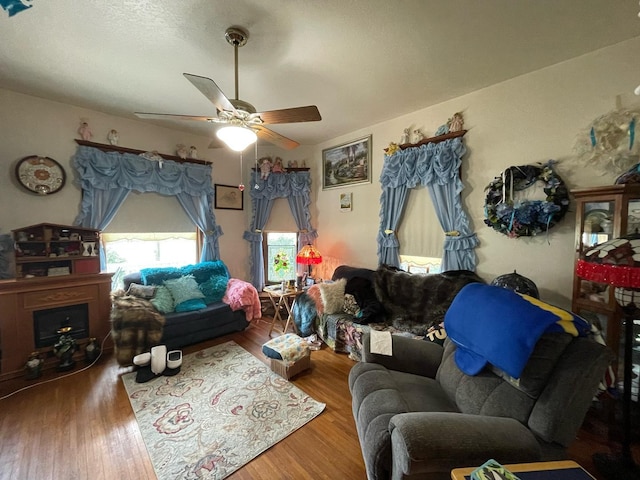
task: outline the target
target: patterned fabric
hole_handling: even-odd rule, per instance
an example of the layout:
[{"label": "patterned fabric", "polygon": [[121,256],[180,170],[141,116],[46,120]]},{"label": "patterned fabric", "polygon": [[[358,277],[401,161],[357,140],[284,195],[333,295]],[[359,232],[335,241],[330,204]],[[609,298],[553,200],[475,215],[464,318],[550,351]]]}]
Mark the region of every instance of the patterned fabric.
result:
[{"label": "patterned fabric", "polygon": [[[307,342],[306,342],[296,334],[288,333],[271,340],[264,344],[262,349],[264,354],[270,358],[281,359],[288,365],[294,363],[309,353],[309,348]],[[272,352],[276,352],[279,356],[274,356]]]},{"label": "patterned fabric", "polygon": [[389,325],[382,323],[371,323],[367,325],[359,324],[354,322],[354,317],[345,313],[339,314],[324,314],[318,316],[316,332],[320,339],[334,351],[348,354],[349,358],[357,362],[362,360],[362,338],[363,334],[373,329],[381,331],[386,331],[390,332],[394,335],[400,335],[421,340],[423,337],[399,330]]},{"label": "patterned fabric", "polygon": [[135,383],[136,372],[125,374],[122,378],[158,480],[209,480],[225,478],[260,454],[309,422],[324,410],[325,404],[316,401],[294,385],[274,373],[262,362],[232,341],[184,356],[180,372],[174,376],[161,376],[143,384]]},{"label": "patterned fabric", "polygon": [[166,287],[170,290],[176,304],[177,305],[183,302],[197,298],[203,299],[205,296],[200,290],[197,283],[192,275],[188,275],[175,279],[165,280],[164,283]]}]

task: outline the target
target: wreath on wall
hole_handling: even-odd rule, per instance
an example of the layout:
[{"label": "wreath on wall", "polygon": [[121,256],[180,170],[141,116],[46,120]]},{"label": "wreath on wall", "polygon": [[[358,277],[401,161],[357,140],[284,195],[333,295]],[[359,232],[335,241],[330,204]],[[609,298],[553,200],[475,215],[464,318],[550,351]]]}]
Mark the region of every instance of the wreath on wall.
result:
[{"label": "wreath on wall", "polygon": [[[527,165],[510,167],[492,181],[486,188],[487,193],[485,203],[485,218],[484,223],[495,230],[512,238],[524,236],[534,236],[542,232],[546,232],[563,218],[569,207],[569,191],[561,178],[553,169],[553,160],[541,166]],[[522,191],[538,183],[542,182],[546,200],[518,200],[514,199],[515,192]]]}]

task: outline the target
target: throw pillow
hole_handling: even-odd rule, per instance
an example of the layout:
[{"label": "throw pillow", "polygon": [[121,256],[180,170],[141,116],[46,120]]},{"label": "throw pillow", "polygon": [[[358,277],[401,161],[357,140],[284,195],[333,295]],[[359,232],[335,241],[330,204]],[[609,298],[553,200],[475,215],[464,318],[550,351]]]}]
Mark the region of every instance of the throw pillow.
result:
[{"label": "throw pillow", "polygon": [[447,336],[446,331],[444,327],[442,322],[439,326],[433,326],[428,329],[426,335],[424,336],[424,340],[439,344],[439,345],[443,346],[445,340]]},{"label": "throw pillow", "polygon": [[156,287],[151,285],[147,286],[148,285],[142,285],[135,283],[131,283],[127,291],[127,294],[141,298],[150,299],[154,297],[155,293]]},{"label": "throw pillow", "polygon": [[202,299],[205,297],[198,287],[197,283],[192,275],[188,275],[175,279],[165,280],[164,284],[170,291],[174,299],[176,305],[177,305],[185,301],[197,298]]},{"label": "throw pillow", "polygon": [[306,294],[314,301],[316,308],[316,313],[321,316],[324,312],[324,309],[322,301],[320,288],[320,284],[315,284],[306,289]]},{"label": "throw pillow", "polygon": [[150,301],[159,312],[164,314],[173,312],[175,303],[170,291],[167,287],[163,285],[156,286],[154,297]]},{"label": "throw pillow", "polygon": [[344,298],[343,311],[348,314],[355,316],[359,315],[360,309],[357,303],[354,296],[350,294],[345,293]]},{"label": "throw pillow", "polygon": [[226,265],[220,260],[216,261],[207,261],[185,266],[180,269],[182,275],[193,275],[197,283],[200,284],[205,282],[213,276],[225,277],[228,280],[230,276]]},{"label": "throw pillow", "polygon": [[219,302],[221,301],[225,294],[229,280],[226,276],[212,275],[207,281],[200,283],[199,287],[204,296],[204,303],[209,304]]},{"label": "throw pillow", "polygon": [[163,267],[159,268],[144,268],[140,270],[140,274],[143,285],[162,285],[164,280],[179,278],[182,274],[178,268],[172,267]]},{"label": "throw pillow", "polygon": [[198,310],[208,307],[207,306],[202,298],[195,298],[188,300],[184,301],[176,305],[175,312],[186,312]]},{"label": "throw pillow", "polygon": [[346,279],[340,279],[334,282],[320,284],[320,291],[324,309],[324,313],[329,314],[333,314],[342,312],[344,303],[344,298]]}]

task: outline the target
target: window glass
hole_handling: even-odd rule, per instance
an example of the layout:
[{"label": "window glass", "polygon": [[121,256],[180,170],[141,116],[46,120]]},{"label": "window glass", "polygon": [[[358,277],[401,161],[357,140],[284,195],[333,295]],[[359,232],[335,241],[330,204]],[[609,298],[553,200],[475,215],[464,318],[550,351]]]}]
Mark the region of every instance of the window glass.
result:
[{"label": "window glass", "polygon": [[294,232],[267,232],[266,239],[265,266],[265,280],[267,284],[279,283],[282,281],[295,280],[296,276],[296,255],[298,251],[297,244],[297,234]]},{"label": "window glass", "polygon": [[428,274],[441,273],[441,258],[416,256],[400,255],[400,267],[401,269],[410,273],[421,274]]},{"label": "window glass", "polygon": [[196,263],[198,258],[196,232],[175,232],[173,233],[102,233],[102,239],[106,256],[107,267],[106,271],[113,273],[112,289],[123,288],[122,280],[125,275],[136,272],[143,268],[166,267],[170,266],[179,267]]}]

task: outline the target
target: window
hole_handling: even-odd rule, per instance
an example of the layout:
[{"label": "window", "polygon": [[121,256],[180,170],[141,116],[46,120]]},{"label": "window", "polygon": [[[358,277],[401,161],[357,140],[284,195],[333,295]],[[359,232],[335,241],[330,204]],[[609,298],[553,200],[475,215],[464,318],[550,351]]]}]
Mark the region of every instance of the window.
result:
[{"label": "window", "polygon": [[296,255],[298,251],[297,244],[297,233],[293,232],[267,232],[264,256],[265,262],[265,283],[270,284],[279,283],[284,280],[296,280]]},{"label": "window", "polygon": [[173,266],[178,267],[196,263],[198,259],[196,232],[180,232],[176,233],[102,233],[102,241],[105,250],[107,267],[105,271],[114,273],[112,284],[112,289],[123,288],[122,280],[125,275],[136,272],[143,268],[162,267]]},{"label": "window", "polygon": [[428,274],[441,273],[441,258],[416,256],[400,255],[400,268],[410,273],[423,274]]}]

